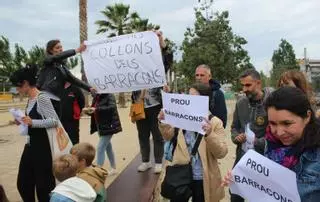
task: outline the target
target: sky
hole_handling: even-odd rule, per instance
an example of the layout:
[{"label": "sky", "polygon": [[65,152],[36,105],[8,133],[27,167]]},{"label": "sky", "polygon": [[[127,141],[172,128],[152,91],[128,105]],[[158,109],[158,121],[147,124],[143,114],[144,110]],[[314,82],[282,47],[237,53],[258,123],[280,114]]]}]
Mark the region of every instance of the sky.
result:
[{"label": "sky", "polygon": [[[215,0],[213,4],[213,12],[229,11],[229,16],[230,22],[233,32],[245,38],[249,42],[244,48],[248,51],[252,62],[256,69],[261,70],[268,74],[272,66],[271,59],[274,50],[277,49],[281,39],[284,38],[292,44],[297,58],[302,58],[304,54],[304,48],[307,48],[307,54],[310,59],[320,59],[320,40],[319,36],[320,30],[320,11],[319,13],[320,4],[319,0],[227,0]],[[12,48],[15,42],[19,44],[27,50],[36,45],[44,46],[48,40],[57,38],[61,40],[65,49],[76,48],[79,44],[79,8],[78,1],[74,0],[56,0],[52,1],[44,0],[1,0],[0,9],[0,35],[9,38]],[[88,0],[88,39],[97,39],[107,37],[104,34],[96,35],[97,26],[93,23],[97,20],[103,20],[104,18],[100,12],[105,6],[120,2],[126,4],[130,4],[130,10],[138,12],[142,18],[148,18],[151,23],[160,25],[164,35],[172,40],[177,44],[181,44],[187,27],[192,27],[195,19],[194,14],[194,7],[199,5],[197,0],[108,0],[104,1],[98,0]]]}]

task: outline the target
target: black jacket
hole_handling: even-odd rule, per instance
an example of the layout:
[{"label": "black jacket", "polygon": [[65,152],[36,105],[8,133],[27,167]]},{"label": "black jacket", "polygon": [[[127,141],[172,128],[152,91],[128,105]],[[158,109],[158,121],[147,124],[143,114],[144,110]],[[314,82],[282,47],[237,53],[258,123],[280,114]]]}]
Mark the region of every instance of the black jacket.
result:
[{"label": "black jacket", "polygon": [[91,117],[91,129],[90,133],[92,134],[97,131],[99,130],[99,134],[102,135],[111,135],[122,131],[121,120],[120,122],[119,115],[117,109],[116,100],[114,95],[112,94],[98,94],[94,97],[93,101],[92,106],[96,108],[95,112]]},{"label": "black jacket", "polygon": [[66,67],[64,60],[76,54],[75,50],[68,50],[56,55],[47,55],[47,56],[44,61],[44,66],[43,70],[42,68],[38,77],[37,86],[40,90],[49,92],[61,98],[64,87],[65,82],[69,82],[74,85],[89,91],[91,87],[89,85],[78,79],[74,76],[72,74]]},{"label": "black jacket", "polygon": [[224,93],[220,90],[221,86],[218,81],[212,80],[211,79],[209,83],[212,90],[212,93],[213,95],[210,101],[209,105],[209,109],[212,114],[213,115],[219,118],[223,123],[224,128],[226,127],[227,123],[227,109],[225,100]]},{"label": "black jacket", "polygon": [[62,94],[61,103],[61,112],[62,110],[61,118],[61,122],[63,123],[68,122],[72,122],[75,120],[79,120],[80,118],[81,112],[85,104],[85,98],[81,90],[77,87],[73,85],[72,85],[67,88],[65,88]]}]

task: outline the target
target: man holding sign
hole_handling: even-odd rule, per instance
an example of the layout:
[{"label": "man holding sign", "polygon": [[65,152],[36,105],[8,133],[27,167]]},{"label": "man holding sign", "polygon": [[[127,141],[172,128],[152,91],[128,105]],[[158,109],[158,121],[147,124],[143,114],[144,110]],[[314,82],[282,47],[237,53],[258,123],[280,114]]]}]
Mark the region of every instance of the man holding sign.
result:
[{"label": "man holding sign", "polygon": [[[225,136],[223,124],[221,120],[215,117],[208,118],[209,110],[209,100],[212,93],[210,87],[204,84],[199,83],[192,86],[189,92],[192,95],[170,94],[163,93],[163,109],[159,115],[159,120],[162,122],[159,127],[163,137],[173,145],[168,153],[172,157],[170,160],[172,165],[186,165],[191,163],[192,173],[192,182],[190,185],[192,194],[191,196],[193,201],[201,201],[212,202],[221,200],[224,196],[224,192],[223,188],[219,186],[221,181],[221,176],[217,160],[223,158],[227,153],[227,146],[224,140]],[[188,199],[182,198],[171,199],[171,201],[188,201]],[[194,156],[192,151],[195,147],[198,147]]]},{"label": "man holding sign", "polygon": [[[245,153],[249,149],[253,149],[262,154],[264,150],[264,141],[265,130],[268,124],[266,111],[265,111],[263,103],[270,93],[270,90],[267,88],[262,90],[262,85],[260,75],[257,71],[253,69],[249,69],[244,72],[240,75],[240,81],[244,92],[246,96],[239,99],[236,104],[235,110],[233,116],[233,121],[231,127],[231,138],[233,143],[237,145],[235,165]],[[244,202],[244,199],[239,196],[231,194],[231,202]]]}]

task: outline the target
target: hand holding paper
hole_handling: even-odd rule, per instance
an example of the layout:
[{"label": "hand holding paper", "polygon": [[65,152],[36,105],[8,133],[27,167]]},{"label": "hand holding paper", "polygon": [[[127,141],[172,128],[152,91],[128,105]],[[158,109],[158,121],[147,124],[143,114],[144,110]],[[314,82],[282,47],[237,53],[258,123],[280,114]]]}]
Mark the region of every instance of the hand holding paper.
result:
[{"label": "hand holding paper", "polygon": [[[212,130],[212,126],[205,122],[205,117],[208,117],[209,109],[209,99],[207,96],[176,94],[170,93],[166,93],[162,90],[162,94],[163,108],[164,117],[162,120],[162,114],[160,114],[160,119],[162,123],[166,123],[178,128],[196,132],[203,134]],[[205,124],[205,126],[202,125]]]},{"label": "hand holding paper", "polygon": [[162,122],[165,118],[164,113],[162,108],[161,111],[160,111],[158,116],[158,120]]},{"label": "hand holding paper", "polygon": [[212,126],[210,122],[207,118],[204,118],[205,122],[205,124],[203,124],[202,128],[206,135],[210,135],[212,131]]},{"label": "hand holding paper", "polygon": [[23,136],[28,135],[28,126],[24,123],[22,119],[26,116],[25,115],[22,110],[13,108],[8,111],[13,115],[13,116],[16,122],[18,122],[20,134],[21,135]]},{"label": "hand holding paper", "polygon": [[250,128],[250,124],[247,124],[245,130],[246,140],[242,145],[242,149],[245,153],[246,152],[251,149],[254,149],[255,134],[254,133]]},{"label": "hand holding paper", "polygon": [[13,116],[15,120],[17,120],[21,124],[23,123],[22,118],[26,116],[25,115],[22,111],[23,110],[13,108],[12,107],[9,111]]},{"label": "hand holding paper", "polygon": [[244,133],[242,133],[238,135],[235,137],[235,139],[238,143],[242,143],[246,142],[246,134]]},{"label": "hand holding paper", "polygon": [[259,154],[253,150],[248,150],[244,156],[240,160],[232,170],[232,183],[230,180],[230,175],[226,176],[223,184],[230,184],[230,189],[231,193],[239,195],[251,202],[274,202],[283,201],[300,202],[301,200],[299,195],[297,186],[296,173],[265,157]]}]

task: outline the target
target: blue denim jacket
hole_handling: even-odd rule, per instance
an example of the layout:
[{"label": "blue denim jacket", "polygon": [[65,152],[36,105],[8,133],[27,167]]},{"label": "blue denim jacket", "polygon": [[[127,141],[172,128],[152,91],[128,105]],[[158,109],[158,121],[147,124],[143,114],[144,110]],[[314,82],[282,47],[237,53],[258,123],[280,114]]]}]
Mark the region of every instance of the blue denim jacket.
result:
[{"label": "blue denim jacket", "polygon": [[75,201],[61,194],[53,192],[50,199],[50,202],[75,202]]},{"label": "blue denim jacket", "polygon": [[299,162],[293,169],[297,176],[297,184],[300,197],[302,202],[320,202],[320,148],[316,148],[318,149],[312,149],[307,151],[302,154],[299,160]]}]

